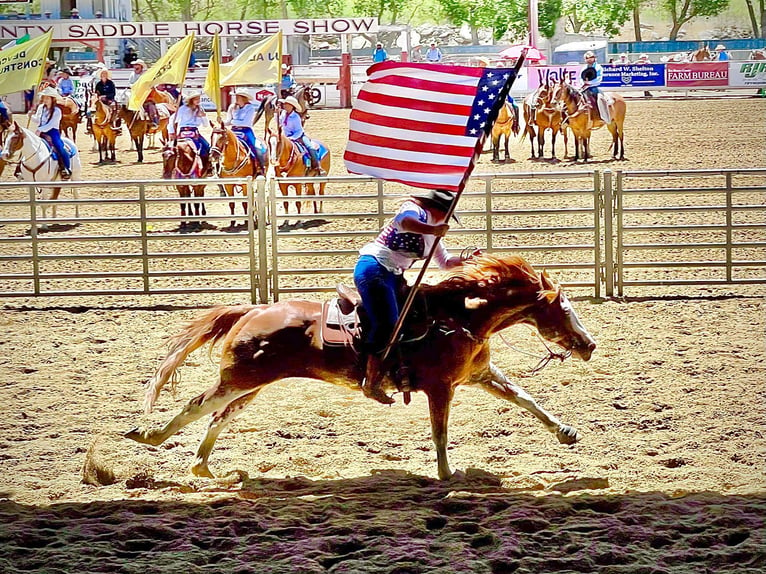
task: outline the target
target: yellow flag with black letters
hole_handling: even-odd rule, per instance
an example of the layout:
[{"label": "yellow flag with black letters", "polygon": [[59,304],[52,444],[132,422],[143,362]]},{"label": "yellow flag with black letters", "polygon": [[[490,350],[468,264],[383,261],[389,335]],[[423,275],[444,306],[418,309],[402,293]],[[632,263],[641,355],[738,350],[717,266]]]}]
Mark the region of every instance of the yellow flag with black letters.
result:
[{"label": "yellow flag with black letters", "polygon": [[229,63],[221,65],[221,86],[248,85],[278,84],[281,76],[282,32],[279,32],[264,40],[247,48],[235,59]]},{"label": "yellow flag with black letters", "polygon": [[160,84],[175,84],[180,86],[184,84],[193,47],[194,37],[193,33],[182,40],[173,45],[155,64],[145,71],[131,87],[131,94],[128,104],[130,110],[137,111],[141,109],[152,88]]},{"label": "yellow flag with black letters", "polygon": [[0,51],[0,94],[4,95],[37,87],[43,78],[48,53],[54,31],[50,30],[48,32],[36,38]]}]

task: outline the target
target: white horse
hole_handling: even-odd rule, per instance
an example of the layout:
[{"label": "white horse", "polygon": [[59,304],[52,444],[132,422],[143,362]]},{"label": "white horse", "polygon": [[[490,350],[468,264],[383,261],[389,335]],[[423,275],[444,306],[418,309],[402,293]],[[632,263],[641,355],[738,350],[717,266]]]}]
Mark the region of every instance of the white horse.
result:
[{"label": "white horse", "polygon": [[[16,175],[19,180],[25,182],[50,182],[62,180],[58,162],[53,156],[52,151],[43,139],[30,130],[22,127],[18,123],[14,122],[8,132],[7,138],[0,154],[1,158],[7,162],[12,162],[16,156],[20,154]],[[71,165],[71,180],[81,180],[82,170],[79,153],[73,141],[65,138],[61,139],[73,150],[74,154],[70,159]],[[49,200],[57,200],[61,191],[61,187],[51,187],[51,192]],[[78,200],[77,188],[72,187],[73,197]],[[46,219],[46,207],[42,205],[42,217]],[[79,218],[79,206],[75,205],[75,216]],[[51,216],[56,217],[56,207],[54,203]],[[42,195],[42,188],[38,188],[38,195]],[[42,225],[43,230],[48,226]]]}]

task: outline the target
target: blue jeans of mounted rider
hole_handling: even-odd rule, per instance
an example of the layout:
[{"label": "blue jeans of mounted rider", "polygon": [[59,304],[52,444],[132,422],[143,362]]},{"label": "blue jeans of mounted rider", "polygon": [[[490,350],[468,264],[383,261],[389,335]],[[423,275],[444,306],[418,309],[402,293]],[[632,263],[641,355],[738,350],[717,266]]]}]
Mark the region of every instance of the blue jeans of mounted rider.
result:
[{"label": "blue jeans of mounted rider", "polygon": [[71,162],[58,129],[53,128],[42,134],[49,139],[52,146],[60,159],[61,164],[69,171],[71,171]]},{"label": "blue jeans of mounted rider", "polygon": [[252,156],[256,158],[259,163],[263,166],[265,166],[265,159],[257,148],[256,141],[256,136],[251,128],[243,126],[235,126],[231,129],[237,136],[240,139],[246,144],[250,151]]},{"label": "blue jeans of mounted rider", "polygon": [[313,165],[315,162],[318,167],[319,165],[318,151],[314,147],[312,143],[310,138],[304,133],[302,137],[295,140],[307,150],[311,159]]},{"label": "blue jeans of mounted rider", "polygon": [[389,338],[399,317],[399,306],[397,298],[397,292],[402,278],[386,269],[372,255],[361,255],[357,262],[354,271],[354,281],[362,299],[362,304],[369,318],[370,326],[365,338],[366,350],[371,353],[379,353],[386,347]]}]

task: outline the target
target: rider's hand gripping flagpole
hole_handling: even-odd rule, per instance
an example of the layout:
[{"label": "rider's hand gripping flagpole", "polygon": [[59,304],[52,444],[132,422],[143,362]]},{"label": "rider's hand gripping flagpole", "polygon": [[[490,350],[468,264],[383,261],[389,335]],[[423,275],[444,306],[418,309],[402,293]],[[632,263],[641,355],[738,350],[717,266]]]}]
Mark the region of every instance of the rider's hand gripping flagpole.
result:
[{"label": "rider's hand gripping flagpole", "polygon": [[[489,115],[481,136],[477,142],[473,158],[469,167],[465,173],[455,197],[450,206],[445,218],[445,222],[449,222],[455,211],[459,200],[472,170],[481,153],[487,133],[489,134],[501,108],[505,103],[513,83],[523,64],[527,51],[525,48],[520,55],[513,69],[513,73],[506,82],[501,90],[492,110]],[[416,279],[409,292],[389,340],[381,356],[381,361],[385,361],[398,339],[404,322],[411,307],[429,264],[435,253],[441,239],[437,236],[430,250]]]}]

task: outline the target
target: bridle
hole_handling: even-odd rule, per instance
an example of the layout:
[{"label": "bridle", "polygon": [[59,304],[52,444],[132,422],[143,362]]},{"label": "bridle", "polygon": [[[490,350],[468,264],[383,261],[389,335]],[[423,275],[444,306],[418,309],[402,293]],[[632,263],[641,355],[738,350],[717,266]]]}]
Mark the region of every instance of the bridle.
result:
[{"label": "bridle", "polygon": [[[215,128],[212,133],[213,139],[217,135],[221,136],[220,140],[224,140],[220,150],[218,147],[218,139],[216,139],[216,145],[212,145],[210,150],[211,158],[217,155],[219,159],[216,166],[218,166],[216,175],[220,176],[221,173],[234,174],[238,173],[242,168],[246,166],[250,159],[249,151],[246,146],[240,144],[239,140],[234,133],[234,137],[236,143],[237,153],[235,157],[235,167],[230,169],[226,168],[223,163],[223,153],[229,144],[228,130],[225,128]],[[240,159],[244,147],[244,156],[240,162]]]},{"label": "bridle", "polygon": [[[11,158],[23,149],[23,143],[20,144],[18,148],[10,152],[7,163],[13,165],[17,165],[24,168],[31,173],[33,177],[33,181],[36,181],[35,176],[38,171],[45,165],[49,163],[52,158],[53,154],[52,150],[48,149],[48,154],[37,167],[31,168],[23,162],[32,158],[39,153],[42,147],[46,147],[43,139],[39,137],[39,142],[35,146],[34,150],[26,157],[23,156],[16,162],[11,161]],[[11,148],[15,138],[19,138],[23,142],[25,135],[23,132],[14,132],[9,137],[6,143],[6,147]]]}]

